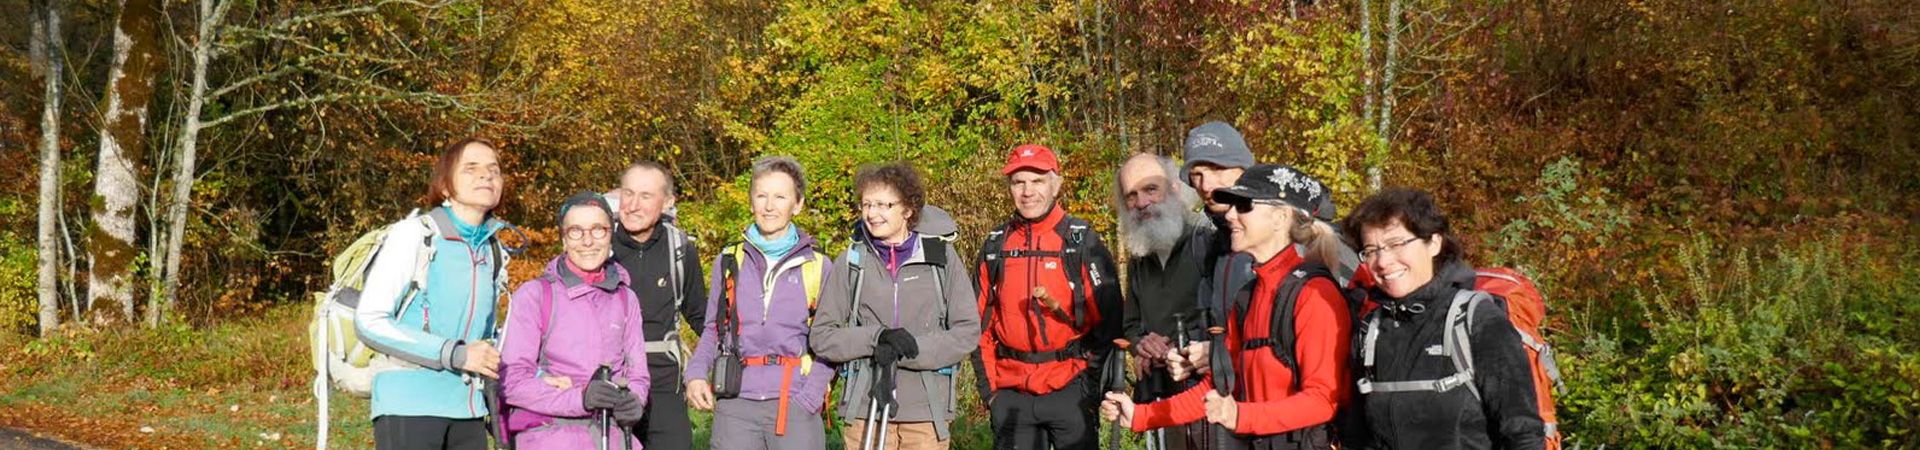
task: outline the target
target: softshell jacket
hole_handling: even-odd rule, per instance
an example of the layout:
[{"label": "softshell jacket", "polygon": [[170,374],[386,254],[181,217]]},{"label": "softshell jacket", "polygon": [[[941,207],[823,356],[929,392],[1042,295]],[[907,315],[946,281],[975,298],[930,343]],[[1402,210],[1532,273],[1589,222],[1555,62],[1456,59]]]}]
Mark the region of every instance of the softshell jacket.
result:
[{"label": "softshell jacket", "polygon": [[[735,290],[739,319],[739,355],[743,357],[779,356],[796,358],[808,354],[809,310],[801,265],[810,259],[826,258],[827,267],[821,279],[824,288],[833,284],[831,259],[817,250],[817,241],[797,228],[792,228],[792,232],[801,233],[797,246],[779,261],[771,261],[755,246],[743,243],[745,258],[737,262],[739,269]],[[754,400],[777,400],[780,396],[781,379],[785,371],[793,371],[789,392],[791,401],[816,414],[821,413],[834,373],[823,361],[814,361],[810,368],[796,366],[790,369],[780,365],[748,365],[743,371],[740,398]],[[725,301],[724,271],[720,269],[720,256],[715,257],[709,283],[709,295],[705,322],[699,343],[684,375],[686,380],[708,380],[719,350],[715,327]]]},{"label": "softshell jacket", "polygon": [[[1015,219],[1006,227],[1002,249],[982,249],[983,253],[998,251],[1054,252],[1055,256],[1005,256],[999,286],[991,286],[990,266],[985,257],[979,258],[976,278],[980,311],[987,320],[980,341],[981,365],[988,396],[995,389],[1012,389],[1041,396],[1063,388],[1089,367],[1089,358],[1032,363],[1000,354],[1002,347],[1019,352],[1047,352],[1063,350],[1079,341],[1095,360],[1105,356],[1102,352],[1120,333],[1120,291],[1112,256],[1094,230],[1085,230],[1081,239],[1090,251],[1080,258],[1085,268],[1071,268],[1059,255],[1068,239],[1057,231],[1067,214],[1057,206],[1038,220]],[[1085,328],[1075,328],[1073,292],[1066,270],[1082,270],[1086,309]],[[1044,292],[1060,309],[1045,308],[1035,293]]]},{"label": "softshell jacket", "polygon": [[[1348,445],[1357,448],[1410,449],[1538,449],[1544,448],[1543,421],[1539,418],[1531,370],[1524,348],[1501,303],[1478,306],[1468,331],[1475,369],[1473,380],[1483,398],[1476,399],[1470,389],[1457,388],[1444,392],[1405,392],[1361,394],[1357,403],[1365,423],[1362,429],[1345,432]],[[1376,347],[1374,382],[1385,382],[1439,379],[1456,373],[1449,356],[1441,355],[1446,309],[1458,291],[1472,288],[1475,276],[1472,268],[1461,261],[1438,267],[1434,280],[1402,299],[1392,299],[1376,289],[1370,292],[1380,303],[1382,320]],[[1355,340],[1354,354],[1358,357],[1361,343]],[[1355,326],[1364,331],[1364,321]]]},{"label": "softshell jacket", "polygon": [[[481,388],[464,380],[458,367],[464,360],[464,344],[492,337],[501,264],[492,248],[495,233],[509,225],[491,217],[482,224],[486,232],[480,242],[467,242],[458,234],[455,219],[445,206],[427,212],[432,229],[414,217],[391,225],[380,251],[371,264],[356,313],[355,330],[364,344],[399,361],[400,368],[381,372],[373,379],[371,413],[374,418],[388,415],[437,417],[464,419],[484,417],[489,413]],[[426,283],[408,304],[405,297],[411,283],[421,245],[434,245],[434,255],[426,267]]]},{"label": "softshell jacket", "polygon": [[[603,365],[612,368],[612,380],[625,380],[629,392],[643,404],[648,401],[650,374],[647,368],[642,310],[633,300],[628,289],[629,277],[621,266],[608,262],[598,270],[611,271],[597,283],[589,284],[565,266],[564,255],[549,262],[542,277],[520,285],[513,294],[503,335],[502,376],[505,403],[513,407],[507,420],[510,427],[527,427],[514,436],[519,449],[563,449],[590,448],[602,438],[588,429],[592,414],[583,406],[584,392],[594,372]],[[544,383],[542,377],[563,376],[571,380],[571,388],[559,389]]]},{"label": "softshell jacket", "polygon": [[[1350,393],[1347,349],[1350,345],[1351,323],[1344,298],[1333,282],[1325,278],[1311,278],[1297,296],[1294,310],[1296,343],[1294,350],[1301,373],[1299,387],[1293,384],[1293,372],[1277,358],[1272,347],[1245,348],[1244,342],[1270,338],[1273,314],[1286,312],[1276,310],[1276,294],[1285,278],[1303,262],[1296,245],[1255,267],[1257,282],[1244,310],[1235,305],[1225,336],[1236,377],[1237,420],[1234,433],[1248,437],[1271,436],[1329,422]],[[1215,388],[1210,376],[1200,384],[1171,398],[1136,408],[1132,429],[1140,431],[1198,421],[1205,418],[1204,395]]]},{"label": "softshell jacket", "polygon": [[[891,259],[877,250],[861,229],[855,230],[856,242],[849,251],[860,253],[859,311],[849,311],[853,306],[852,268],[843,260],[838,263],[823,293],[813,326],[811,345],[819,358],[842,363],[871,357],[880,332],[890,328],[903,328],[914,337],[919,356],[898,361],[896,375],[898,407],[894,422],[950,422],[954,417],[956,400],[952,396],[953,371],[941,371],[957,365],[977,348],[980,332],[979,316],[966,268],[949,242],[923,239],[917,232],[908,238],[918,240],[911,253]],[[839,416],[850,423],[868,417],[870,377],[854,376],[864,381],[855,386],[850,378],[846,403],[840,404]],[[938,245],[947,254],[945,267],[934,265],[927,260],[928,244]],[[898,275],[889,272],[888,266],[898,267]],[[858,314],[858,326],[852,323],[853,314]]]}]

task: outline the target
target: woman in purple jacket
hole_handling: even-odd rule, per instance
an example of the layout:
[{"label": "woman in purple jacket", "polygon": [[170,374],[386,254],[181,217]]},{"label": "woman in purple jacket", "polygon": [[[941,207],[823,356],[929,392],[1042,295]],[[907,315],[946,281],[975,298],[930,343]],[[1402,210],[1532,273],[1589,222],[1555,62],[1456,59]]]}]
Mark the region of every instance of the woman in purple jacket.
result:
[{"label": "woman in purple jacket", "polygon": [[820,414],[834,373],[823,362],[815,361],[808,351],[809,319],[830,262],[827,255],[816,251],[816,242],[791,222],[803,208],[804,179],[799,163],[788,157],[769,157],[755,162],[752,173],[751,203],[754,223],[742,232],[744,241],[722,249],[714,265],[704,331],[686,370],[686,397],[691,407],[714,411],[711,447],[716,450],[796,449],[813,450],[825,448],[825,427]]},{"label": "woman in purple jacket", "polygon": [[[521,285],[512,296],[504,338],[502,379],[507,407],[506,423],[519,449],[580,449],[596,447],[596,443],[628,441],[630,448],[616,444],[608,449],[641,448],[638,441],[624,433],[643,417],[649,384],[641,311],[627,286],[630,277],[618,264],[610,264],[612,215],[606,200],[596,193],[579,193],[566,200],[559,212],[565,254],[550,261],[541,277]],[[596,411],[608,414],[616,427],[604,429],[594,419]],[[609,380],[592,380],[602,366],[611,370]]]}]

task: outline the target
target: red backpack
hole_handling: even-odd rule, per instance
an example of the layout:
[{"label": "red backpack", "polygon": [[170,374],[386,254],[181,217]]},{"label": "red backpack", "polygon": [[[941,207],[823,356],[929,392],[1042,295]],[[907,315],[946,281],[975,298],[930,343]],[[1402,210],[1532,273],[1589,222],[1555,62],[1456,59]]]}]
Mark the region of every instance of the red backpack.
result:
[{"label": "red backpack", "polygon": [[[1457,344],[1466,339],[1473,310],[1484,300],[1503,300],[1510,320],[1518,332],[1529,358],[1539,414],[1545,425],[1547,450],[1561,449],[1561,437],[1557,428],[1557,417],[1553,394],[1562,382],[1552,348],[1545,340],[1541,330],[1547,311],[1544,298],[1530,279],[1516,269],[1506,268],[1481,268],[1477,269],[1473,291],[1460,291],[1449,308],[1447,322],[1451,325],[1443,341],[1444,353],[1453,356],[1457,374],[1438,380],[1375,382],[1370,379],[1360,379],[1361,393],[1440,390],[1463,385],[1479,396],[1478,390],[1471,383],[1472,366],[1471,347]],[[1364,365],[1371,366],[1373,358],[1372,336],[1377,334],[1378,318],[1370,313],[1376,304],[1368,302],[1359,308],[1360,317],[1365,317],[1365,337],[1361,356]],[[1355,276],[1355,285],[1370,284],[1371,278],[1362,273]]]}]

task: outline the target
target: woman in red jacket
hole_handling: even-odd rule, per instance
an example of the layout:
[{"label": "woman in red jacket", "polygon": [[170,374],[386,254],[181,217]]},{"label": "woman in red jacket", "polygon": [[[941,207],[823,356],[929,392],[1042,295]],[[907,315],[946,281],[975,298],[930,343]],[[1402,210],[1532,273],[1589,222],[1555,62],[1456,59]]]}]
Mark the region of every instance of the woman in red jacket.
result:
[{"label": "woman in red jacket", "polygon": [[[1311,219],[1327,192],[1320,183],[1289,167],[1267,165],[1250,168],[1234,186],[1213,192],[1214,199],[1233,206],[1226,216],[1234,252],[1251,256],[1252,286],[1246,286],[1248,257],[1226,258],[1212,280],[1216,309],[1225,313],[1224,339],[1232,367],[1231,374],[1208,373],[1198,386],[1173,397],[1148,404],[1134,404],[1125,396],[1109,393],[1100,410],[1106,420],[1127,422],[1135,432],[1205,420],[1230,430],[1234,441],[1245,441],[1261,449],[1331,448],[1327,426],[1347,397],[1348,361],[1351,321],[1344,298],[1318,255],[1338,242],[1329,226]],[[1169,355],[1171,365],[1179,366],[1175,374],[1208,367],[1207,346],[1197,343]]]}]

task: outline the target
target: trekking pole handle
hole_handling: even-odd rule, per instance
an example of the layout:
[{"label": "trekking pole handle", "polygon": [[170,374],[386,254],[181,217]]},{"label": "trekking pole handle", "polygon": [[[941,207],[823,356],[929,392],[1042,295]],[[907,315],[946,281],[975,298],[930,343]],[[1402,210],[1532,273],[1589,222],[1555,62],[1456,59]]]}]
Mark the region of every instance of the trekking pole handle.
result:
[{"label": "trekking pole handle", "polygon": [[1125,339],[1114,339],[1115,350],[1112,357],[1107,362],[1108,366],[1104,372],[1106,380],[1104,388],[1109,392],[1124,393],[1127,389],[1125,359],[1132,342]]}]

